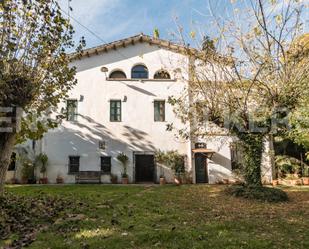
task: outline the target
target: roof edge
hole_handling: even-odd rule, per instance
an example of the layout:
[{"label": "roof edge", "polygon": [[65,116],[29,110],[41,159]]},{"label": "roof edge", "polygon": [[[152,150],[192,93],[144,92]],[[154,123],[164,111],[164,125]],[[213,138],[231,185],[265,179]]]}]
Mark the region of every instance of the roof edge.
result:
[{"label": "roof edge", "polygon": [[72,61],[81,59],[85,57],[90,57],[94,55],[98,55],[102,53],[106,53],[111,50],[115,50],[140,43],[146,42],[150,45],[155,45],[177,53],[188,55],[193,54],[191,55],[196,55],[202,53],[193,47],[187,46],[175,43],[170,41],[152,37],[148,35],[142,33],[137,35],[126,38],[112,42],[97,46],[86,49],[80,52],[75,52],[68,55],[70,60]]}]

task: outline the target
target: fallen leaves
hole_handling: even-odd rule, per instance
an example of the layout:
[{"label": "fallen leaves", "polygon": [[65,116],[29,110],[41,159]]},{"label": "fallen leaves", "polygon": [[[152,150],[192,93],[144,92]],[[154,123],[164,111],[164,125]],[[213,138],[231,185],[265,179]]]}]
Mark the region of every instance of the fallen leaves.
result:
[{"label": "fallen leaves", "polygon": [[[10,241],[6,244],[11,248],[21,248],[29,245],[35,240],[37,233],[46,229],[48,225],[55,223],[61,223],[63,218],[55,220],[59,215],[71,210],[72,206],[81,206],[84,204],[73,205],[73,201],[68,198],[61,198],[57,196],[49,196],[43,193],[33,197],[19,196],[6,193],[4,197],[1,197],[0,204],[0,240],[4,241],[5,240]],[[82,219],[85,217],[82,213],[78,215],[73,215],[67,219],[73,220]],[[8,240],[13,234],[17,236],[12,240]]]}]

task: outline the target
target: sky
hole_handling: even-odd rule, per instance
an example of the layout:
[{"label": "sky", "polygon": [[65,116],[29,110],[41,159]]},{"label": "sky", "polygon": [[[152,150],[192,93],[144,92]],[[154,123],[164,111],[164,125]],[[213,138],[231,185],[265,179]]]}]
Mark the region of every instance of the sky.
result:
[{"label": "sky", "polygon": [[[214,15],[220,16],[223,18],[229,17],[234,10],[244,12],[248,6],[243,3],[247,0],[70,0],[70,6],[74,9],[70,14],[72,23],[76,32],[74,39],[77,41],[80,37],[84,36],[86,40],[86,47],[91,47],[135,35],[141,33],[152,35],[155,28],[159,28],[160,38],[177,41],[180,38],[172,34],[177,34],[177,25],[182,27],[184,32],[186,41],[192,46],[194,46],[194,39],[190,38],[190,32],[194,31],[197,37],[203,37],[203,35],[216,36],[213,21],[212,23],[211,9]],[[68,10],[68,0],[59,0],[61,7],[64,11]],[[87,31],[86,26],[92,32]],[[288,0],[279,0],[283,2]],[[309,8],[307,10],[309,17]],[[309,0],[301,0],[309,2]]]},{"label": "sky", "polygon": [[[177,40],[178,38],[173,37],[172,33],[177,31],[177,24],[183,27],[185,33],[189,33],[194,25],[204,26],[206,30],[209,25],[209,19],[203,15],[207,12],[207,0],[73,0],[69,3],[73,10],[70,14],[73,18],[77,20],[80,24],[73,20],[71,20],[76,31],[75,40],[84,35],[86,39],[87,47],[92,47],[101,44],[105,42],[109,42],[124,38],[141,33],[152,35],[155,28],[159,28],[160,38],[172,40]],[[68,11],[68,4],[67,0],[60,0],[61,7],[64,11]],[[79,24],[85,26],[96,34],[95,36],[89,32]],[[229,0],[217,0],[222,3],[231,1]]]}]

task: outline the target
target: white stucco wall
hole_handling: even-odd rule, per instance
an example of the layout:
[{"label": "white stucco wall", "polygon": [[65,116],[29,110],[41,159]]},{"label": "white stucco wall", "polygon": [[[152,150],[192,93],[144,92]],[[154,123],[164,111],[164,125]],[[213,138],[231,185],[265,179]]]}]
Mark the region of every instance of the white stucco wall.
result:
[{"label": "white stucco wall", "polygon": [[[186,141],[178,141],[173,133],[166,131],[166,124],[173,122],[178,129],[183,125],[175,118],[172,108],[167,102],[169,96],[182,94],[186,83],[175,80],[167,81],[136,80],[132,81],[116,81],[106,80],[106,76],[116,69],[120,69],[126,73],[127,78],[131,78],[131,68],[137,64],[145,64],[149,71],[149,78],[153,79],[155,72],[162,68],[166,69],[174,80],[174,69],[180,66],[186,65],[186,59],[178,54],[143,43],[136,45],[75,61],[71,64],[77,67],[77,75],[78,83],[70,94],[70,98],[80,100],[80,96],[83,95],[83,101],[78,102],[78,118],[77,122],[64,121],[60,127],[46,134],[43,140],[43,150],[49,157],[50,166],[48,171],[49,181],[54,182],[58,174],[65,178],[65,182],[75,182],[75,175],[68,175],[68,155],[80,155],[80,170],[100,170],[100,155],[112,156],[112,173],[117,174],[119,179],[123,168],[115,158],[119,152],[125,152],[129,157],[130,161],[128,168],[129,179],[132,183],[134,179],[133,152],[153,152],[158,149],[163,150],[177,150],[181,153],[186,154],[190,153],[190,143]],[[110,99],[124,100],[126,95],[126,102],[122,101],[122,122],[110,122]],[[154,109],[153,100],[166,100],[166,122],[154,122]],[[103,139],[106,143],[106,150],[99,150],[99,144]],[[102,66],[107,67],[108,71],[106,74],[100,71]],[[58,109],[65,108],[63,103]],[[104,177],[104,181],[108,181],[108,177]]]},{"label": "white stucco wall", "polygon": [[[65,183],[75,183],[75,175],[68,174],[68,164],[69,156],[80,156],[80,171],[90,170],[100,171],[100,156],[112,156],[112,173],[117,175],[120,182],[122,167],[116,159],[118,152],[124,152],[129,158],[128,173],[130,182],[134,182],[134,154],[139,153],[153,154],[158,149],[165,151],[170,150],[175,150],[187,156],[187,169],[191,174],[195,183],[194,155],[192,153],[192,146],[196,141],[185,141],[177,139],[174,133],[166,131],[166,124],[173,123],[176,129],[182,128],[183,124],[176,118],[172,108],[167,102],[169,96],[177,96],[183,93],[187,81],[180,79],[176,72],[181,70],[181,77],[187,78],[188,66],[188,61],[185,56],[145,43],[136,43],[136,45],[115,50],[74,61],[71,65],[77,67],[77,84],[69,94],[69,99],[78,99],[78,117],[76,122],[63,121],[57,129],[51,130],[44,136],[39,147],[40,151],[47,154],[49,158],[47,173],[50,183],[55,183],[58,175],[64,178]],[[231,138],[222,134],[205,140],[208,148],[216,152],[211,159],[208,159],[208,171],[209,183],[215,183],[223,179],[232,179],[230,146]],[[153,74],[163,68],[170,73],[172,80],[166,81],[155,80],[126,80],[120,81],[106,80],[110,73],[119,69],[125,72],[127,79],[131,79],[131,68],[137,64],[145,64],[149,71],[149,78],[153,79]],[[112,99],[122,100],[122,122],[110,122],[110,103]],[[154,122],[154,100],[166,100],[165,122]],[[269,162],[267,156],[263,160],[263,170],[265,177],[269,176]],[[163,170],[168,180],[172,181],[173,175],[167,170]],[[110,182],[110,175],[102,175],[102,182]],[[104,141],[106,145],[105,151],[99,148],[99,141]],[[56,114],[61,113],[61,109],[66,107],[65,103],[61,103]],[[101,72],[101,67],[107,67],[108,73]],[[8,173],[7,179],[10,179],[12,173]],[[162,172],[157,169],[157,177]]]}]

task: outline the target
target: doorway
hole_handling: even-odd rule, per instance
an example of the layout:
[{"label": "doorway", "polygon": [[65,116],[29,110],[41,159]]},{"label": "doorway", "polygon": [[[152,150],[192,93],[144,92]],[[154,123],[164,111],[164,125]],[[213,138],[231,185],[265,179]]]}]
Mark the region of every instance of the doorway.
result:
[{"label": "doorway", "polygon": [[208,174],[207,159],[206,155],[205,155],[202,153],[197,153],[194,155],[195,159],[195,169],[196,179],[196,183],[208,183]]},{"label": "doorway", "polygon": [[154,182],[155,180],[155,172],[154,155],[147,155],[143,154],[141,155],[135,155],[135,181],[138,182]]}]

